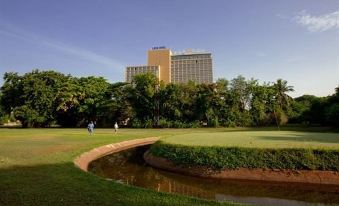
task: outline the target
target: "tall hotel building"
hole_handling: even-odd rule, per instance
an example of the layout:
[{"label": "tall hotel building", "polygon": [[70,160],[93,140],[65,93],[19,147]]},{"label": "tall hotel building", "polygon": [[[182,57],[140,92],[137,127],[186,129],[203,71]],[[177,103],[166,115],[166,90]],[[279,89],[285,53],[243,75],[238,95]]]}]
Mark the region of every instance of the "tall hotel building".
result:
[{"label": "tall hotel building", "polygon": [[148,51],[148,62],[146,66],[130,66],[126,67],[126,82],[131,82],[134,76],[138,74],[143,73],[149,72],[154,74],[161,82],[161,80],[167,83],[186,83],[189,81],[193,81],[197,83],[213,83],[212,58],[211,53],[201,52],[196,52],[188,51],[178,54],[172,54],[171,50],[164,47],[154,47]]}]

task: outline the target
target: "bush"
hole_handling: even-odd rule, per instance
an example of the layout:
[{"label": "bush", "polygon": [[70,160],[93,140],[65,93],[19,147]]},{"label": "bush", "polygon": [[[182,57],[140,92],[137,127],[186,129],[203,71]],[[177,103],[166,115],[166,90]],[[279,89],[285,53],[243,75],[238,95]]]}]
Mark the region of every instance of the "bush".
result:
[{"label": "bush", "polygon": [[141,121],[137,119],[133,119],[131,122],[131,127],[134,128],[141,128],[142,126]]},{"label": "bush", "polygon": [[144,123],[143,127],[146,128],[152,128],[153,126],[153,121],[151,119],[147,119]]},{"label": "bush", "polygon": [[173,129],[174,128],[185,128],[185,123],[184,123],[180,121],[176,120],[172,122]]},{"label": "bush", "polygon": [[165,158],[170,160],[177,164],[182,164],[188,166],[193,166],[195,165],[204,166],[215,169],[256,168],[283,169],[324,170],[339,171],[339,150],[301,149],[277,149],[255,148],[223,147],[213,146],[214,147],[202,146],[189,146],[168,144],[161,141],[151,146],[150,151],[152,155]]},{"label": "bush", "polygon": [[199,128],[200,126],[200,125],[199,121],[194,121],[196,122],[190,122],[188,126],[190,128]]},{"label": "bush", "polygon": [[[157,126],[160,128],[199,128],[200,126],[200,125],[199,121],[190,122],[188,123],[180,121],[171,121],[163,118],[161,119],[160,119]],[[130,123],[130,126],[133,128],[151,128],[155,125],[153,125],[153,121],[150,119],[146,120],[145,122],[141,122],[141,121],[137,119],[133,119]]]},{"label": "bush", "polygon": [[10,121],[10,117],[7,115],[4,115],[0,116],[0,125],[4,125],[3,124],[8,122],[9,119]]},{"label": "bush", "polygon": [[219,127],[220,125],[219,124],[218,117],[216,117],[208,121],[208,126],[213,127]]},{"label": "bush", "polygon": [[169,121],[166,119],[160,119],[158,125],[160,128],[171,128],[172,126],[172,125],[171,121]]}]

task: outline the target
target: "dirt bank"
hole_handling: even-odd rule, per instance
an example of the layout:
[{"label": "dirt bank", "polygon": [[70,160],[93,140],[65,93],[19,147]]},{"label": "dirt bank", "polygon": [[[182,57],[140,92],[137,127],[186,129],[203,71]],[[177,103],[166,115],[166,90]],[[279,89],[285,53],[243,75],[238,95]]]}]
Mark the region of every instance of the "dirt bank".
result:
[{"label": "dirt bank", "polygon": [[147,163],[154,167],[166,170],[183,174],[201,177],[211,178],[230,179],[255,180],[266,181],[289,182],[307,183],[320,184],[328,184],[339,185],[339,172],[331,171],[307,170],[267,169],[256,169],[242,168],[231,170],[227,169],[219,171],[212,170],[205,167],[199,166],[193,166],[189,167],[181,165],[176,165],[172,162],[164,158],[152,156],[149,152],[144,153],[144,158]]},{"label": "dirt bank", "polygon": [[151,138],[137,139],[131,140],[110,144],[106,145],[96,148],[93,149],[88,152],[84,153],[78,157],[74,160],[74,164],[81,169],[87,172],[89,163],[94,160],[107,155],[127,149],[139,146],[147,145],[155,143],[160,138],[156,137],[149,137]]}]

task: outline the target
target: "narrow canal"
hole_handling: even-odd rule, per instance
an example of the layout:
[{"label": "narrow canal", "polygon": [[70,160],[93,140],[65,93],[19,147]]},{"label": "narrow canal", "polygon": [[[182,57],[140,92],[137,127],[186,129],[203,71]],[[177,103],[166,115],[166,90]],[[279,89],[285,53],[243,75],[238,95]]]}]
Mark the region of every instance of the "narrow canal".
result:
[{"label": "narrow canal", "polygon": [[106,156],[91,162],[89,166],[89,171],[99,176],[127,184],[151,189],[164,192],[174,193],[201,198],[212,199],[219,201],[231,201],[259,205],[278,206],[293,205],[291,206],[339,205],[339,186],[306,184],[286,183],[251,181],[229,180],[223,180],[209,179],[186,176],[153,168],[145,163],[143,159],[143,154],[150,146],[142,146]]}]

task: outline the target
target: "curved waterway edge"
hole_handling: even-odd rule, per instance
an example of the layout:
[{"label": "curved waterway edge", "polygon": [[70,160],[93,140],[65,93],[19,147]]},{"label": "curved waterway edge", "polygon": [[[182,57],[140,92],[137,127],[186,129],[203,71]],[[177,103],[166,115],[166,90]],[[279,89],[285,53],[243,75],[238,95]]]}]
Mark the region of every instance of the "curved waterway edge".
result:
[{"label": "curved waterway edge", "polygon": [[147,151],[144,155],[145,162],[153,167],[169,171],[186,175],[201,177],[205,178],[228,179],[251,180],[261,181],[280,182],[307,183],[316,184],[339,185],[339,172],[333,171],[307,170],[272,169],[248,168],[226,169],[218,171],[215,171],[205,167],[199,166],[191,166],[177,165],[171,161],[165,158],[157,157],[153,155],[148,152]]},{"label": "curved waterway edge", "polygon": [[224,179],[195,177],[191,175],[183,175],[177,172],[176,173],[153,167],[146,163],[143,157],[145,153],[150,147],[150,145],[145,145],[110,154],[95,160],[90,163],[88,167],[88,171],[100,177],[116,182],[154,190],[160,192],[174,193],[194,197],[219,201],[230,201],[247,204],[252,204],[270,206],[283,206],[287,205],[300,206],[328,206],[339,205],[339,186],[337,185],[295,183],[262,181],[234,179]]},{"label": "curved waterway edge", "polygon": [[88,172],[88,167],[89,163],[97,159],[110,154],[122,151],[128,149],[140,146],[149,145],[154,143],[160,139],[159,137],[151,137],[149,138],[137,139],[129,140],[121,142],[114,143],[98,147],[91,150],[82,154],[74,160],[74,164],[83,171]]},{"label": "curved waterway edge", "polygon": [[[206,178],[228,179],[251,180],[263,181],[284,182],[306,183],[317,184],[324,184],[339,185],[339,172],[333,171],[305,170],[258,169],[244,168],[235,169],[233,170],[227,169],[219,171],[214,171],[205,167],[197,166],[191,166],[189,167],[181,165],[177,165],[165,158],[153,156],[149,152],[145,152],[143,156],[145,162],[153,167],[181,174]],[[151,138],[136,139],[119,142],[98,147],[82,154],[73,161],[75,165],[82,170],[88,172],[88,167],[91,162],[95,160],[110,154],[115,153],[132,148],[153,144],[161,138],[158,137],[149,137]]]},{"label": "curved waterway edge", "polygon": [[231,201],[240,203],[270,206],[283,206],[287,205],[304,206],[327,206],[338,205],[339,201],[339,189],[338,185],[291,183],[279,181],[274,182],[239,179],[215,178],[207,178],[195,177],[191,174],[188,176],[182,175],[177,170],[175,173],[153,167],[144,160],[148,158],[147,153],[151,145],[161,138],[153,137],[152,138],[136,139],[110,144],[95,148],[82,154],[74,160],[74,164],[83,171],[90,172],[104,178],[126,184],[151,189],[157,191],[173,193],[194,197],[219,201]]}]

